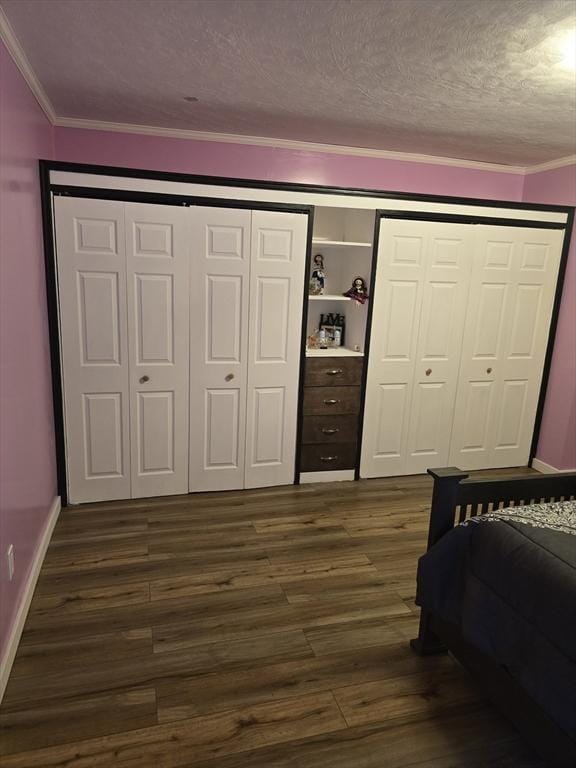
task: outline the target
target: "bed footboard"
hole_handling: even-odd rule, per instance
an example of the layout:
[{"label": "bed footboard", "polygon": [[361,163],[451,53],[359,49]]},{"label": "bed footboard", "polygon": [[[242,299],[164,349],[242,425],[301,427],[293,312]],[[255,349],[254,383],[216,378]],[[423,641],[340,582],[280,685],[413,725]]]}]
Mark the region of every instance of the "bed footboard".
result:
[{"label": "bed footboard", "polygon": [[[468,474],[454,467],[436,469],[429,469],[428,473],[434,478],[427,549],[433,546],[458,523],[462,522],[466,519],[498,508],[571,499],[576,498],[576,473],[524,476],[493,480],[480,479],[476,480],[470,479]],[[426,655],[448,651],[447,647],[433,630],[433,618],[424,608],[421,613],[418,637],[411,641],[412,648],[420,655]]]}]

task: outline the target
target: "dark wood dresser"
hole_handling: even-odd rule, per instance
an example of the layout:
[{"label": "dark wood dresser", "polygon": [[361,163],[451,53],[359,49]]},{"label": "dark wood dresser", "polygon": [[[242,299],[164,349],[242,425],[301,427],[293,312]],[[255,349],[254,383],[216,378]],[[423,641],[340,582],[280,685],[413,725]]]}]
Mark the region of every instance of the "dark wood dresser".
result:
[{"label": "dark wood dresser", "polygon": [[356,465],[359,411],[360,407],[360,386],[362,377],[363,357],[307,357],[305,366],[302,441],[300,456],[300,472],[355,469]]}]

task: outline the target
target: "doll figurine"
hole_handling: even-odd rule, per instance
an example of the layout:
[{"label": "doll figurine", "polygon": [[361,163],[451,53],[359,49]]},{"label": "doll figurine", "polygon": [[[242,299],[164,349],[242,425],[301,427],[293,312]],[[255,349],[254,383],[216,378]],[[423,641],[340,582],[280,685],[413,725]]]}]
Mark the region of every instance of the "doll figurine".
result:
[{"label": "doll figurine", "polygon": [[346,292],[343,295],[352,299],[359,304],[364,304],[368,300],[367,287],[364,279],[358,276],[359,277],[354,278],[351,288]]},{"label": "doll figurine", "polygon": [[322,254],[316,254],[313,259],[313,268],[310,287],[311,288],[310,292],[314,295],[321,295],[324,293],[325,283],[324,258]]}]

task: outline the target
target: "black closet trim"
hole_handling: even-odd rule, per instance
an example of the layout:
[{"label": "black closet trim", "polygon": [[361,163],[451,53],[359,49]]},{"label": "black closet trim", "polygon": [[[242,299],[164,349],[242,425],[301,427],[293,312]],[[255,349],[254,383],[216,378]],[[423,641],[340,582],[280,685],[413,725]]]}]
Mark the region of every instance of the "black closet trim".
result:
[{"label": "black closet trim", "polygon": [[190,174],[158,171],[112,166],[106,166],[59,161],[39,161],[46,165],[49,171],[57,171],[109,176],[200,184],[228,187],[276,190],[350,196],[446,203],[525,210],[536,210],[569,213],[571,207],[545,204],[518,202],[497,199],[398,192],[394,191],[288,182],[280,182],[252,179]]},{"label": "black closet trim", "polygon": [[50,347],[53,416],[54,420],[57,488],[58,494],[61,498],[62,507],[68,505],[67,486],[62,376],[60,356],[59,322],[58,311],[57,279],[52,210],[52,199],[50,185],[50,177],[48,165],[41,160],[39,166],[42,222],[48,322],[48,328]]},{"label": "black closet trim", "polygon": [[357,454],[356,459],[355,476],[355,480],[360,480],[360,467],[362,448],[366,391],[372,328],[372,320],[374,301],[376,290],[377,260],[379,246],[380,226],[381,218],[379,210],[375,212],[372,258],[370,280],[370,294],[366,323],[364,350],[364,357],[361,384],[359,416]]},{"label": "black closet trim", "polygon": [[534,428],[529,457],[529,465],[531,465],[536,453],[541,430],[541,426],[549,379],[561,304],[562,294],[567,266],[571,240],[574,224],[574,208],[568,212],[568,218],[566,222],[554,300],[541,383]]},{"label": "black closet trim", "polygon": [[167,205],[184,207],[199,206],[257,210],[262,210],[298,213],[308,213],[311,209],[312,205],[260,201],[240,200],[192,196],[185,196],[161,193],[98,188],[77,187],[72,185],[52,185],[51,189],[55,196],[64,196],[76,198],[87,198],[92,199]]},{"label": "black closet trim", "polygon": [[311,264],[314,217],[314,208],[312,208],[308,215],[308,224],[303,292],[303,305],[301,335],[300,360],[298,392],[297,427],[295,461],[294,484],[300,485],[300,470],[302,446],[303,420],[303,407],[305,376],[306,356],[307,328],[309,304],[309,284]]},{"label": "black closet trim", "polygon": [[[303,290],[304,299],[301,338],[300,366],[298,387],[299,393],[297,429],[301,429],[301,412],[304,380],[305,346],[307,322],[307,278],[311,259],[314,205],[271,203],[257,201],[240,201],[218,198],[204,198],[110,189],[96,189],[70,186],[50,185],[48,162],[39,161],[47,299],[52,381],[52,394],[56,450],[57,484],[63,507],[68,505],[64,413],[60,342],[56,260],[53,226],[52,195],[72,197],[179,206],[201,206],[300,213],[308,216],[306,256],[306,269]],[[295,482],[299,482],[300,438],[298,434],[294,470]]]},{"label": "black closet trim", "polygon": [[395,210],[378,210],[376,214],[382,218],[421,221],[435,221],[449,223],[478,224],[546,229],[565,229],[568,223],[564,222],[539,221],[531,219],[503,218],[491,216],[459,214],[413,211],[400,211]]},{"label": "black closet trim", "polygon": [[[566,222],[562,224],[547,222],[527,222],[522,219],[494,219],[487,217],[474,217],[466,223],[484,224],[491,223],[509,226],[557,229],[564,230],[563,243],[555,289],[554,301],[550,324],[542,376],[531,444],[528,461],[528,465],[532,464],[538,445],[554,347],[570,245],[574,222],[575,209],[571,207],[567,209],[568,215]],[[431,220],[427,215],[423,216],[417,213],[411,214],[404,212],[399,217],[396,211],[377,210],[376,215],[376,230],[375,241],[379,234],[380,223],[383,218],[402,218],[412,220],[428,220],[452,222],[461,218],[457,216],[440,214],[430,214],[435,217]],[[376,249],[374,259],[378,254]]]},{"label": "black closet trim", "polygon": [[564,239],[532,442],[529,463],[534,458],[539,438],[562,295],[574,217],[574,207],[479,198],[409,193],[358,188],[295,183],[176,173],[46,160],[39,160],[39,166],[51,367],[58,492],[65,507],[68,503],[65,449],[65,440],[55,245],[53,230],[52,194],[65,196],[184,206],[195,205],[240,209],[286,211],[308,214],[309,218],[301,346],[295,482],[299,482],[300,443],[302,426],[302,407],[308,303],[307,298],[307,283],[312,247],[314,205],[264,202],[113,189],[51,184],[50,171],[57,171],[128,178],[167,181],[235,188],[246,188],[375,198],[465,205],[506,209],[563,213],[567,215],[567,222],[555,222],[416,211],[376,210],[371,273],[370,279],[372,295],[368,309],[366,330],[355,478],[359,478],[366,386],[371,337],[371,328],[376,278],[380,223],[382,218],[392,218],[500,225],[564,230]]}]

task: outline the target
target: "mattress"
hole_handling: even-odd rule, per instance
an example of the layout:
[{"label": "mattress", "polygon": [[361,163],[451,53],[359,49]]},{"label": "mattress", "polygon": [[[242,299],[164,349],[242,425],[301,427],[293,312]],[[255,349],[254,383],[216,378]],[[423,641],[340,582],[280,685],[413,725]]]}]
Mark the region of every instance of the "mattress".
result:
[{"label": "mattress", "polygon": [[563,731],[576,741],[576,501],[537,504],[486,513],[457,526],[428,551],[419,561],[417,581],[417,603],[442,619],[458,626],[464,638],[507,670]]}]

